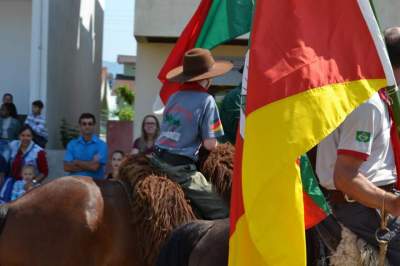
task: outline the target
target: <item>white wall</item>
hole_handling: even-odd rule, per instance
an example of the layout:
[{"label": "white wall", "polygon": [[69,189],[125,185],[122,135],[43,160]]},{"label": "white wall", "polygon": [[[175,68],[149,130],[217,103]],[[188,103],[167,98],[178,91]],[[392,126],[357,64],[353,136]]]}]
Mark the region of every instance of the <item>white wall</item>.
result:
[{"label": "white wall", "polygon": [[200,2],[200,0],[136,0],[135,4],[135,36],[177,37],[192,15]]},{"label": "white wall", "polygon": [[47,115],[49,135],[49,148],[60,148],[60,125],[62,118],[66,119],[69,124],[76,125],[80,114],[84,112],[89,112],[94,114],[98,120],[100,114],[101,70],[101,64],[103,29],[103,20],[104,12],[102,0],[76,0],[72,1],[60,0],[49,0],[48,59],[47,84]]},{"label": "white wall", "polygon": [[396,26],[400,26],[400,1],[398,0],[374,0],[374,2],[378,18],[379,18],[380,25],[382,29],[384,29],[388,27]]},{"label": "white wall", "polygon": [[9,1],[0,1],[0,98],[6,92],[12,93],[19,113],[28,113],[30,108],[29,97],[30,75],[31,34],[31,11],[32,13],[31,1],[17,1],[11,0]]}]

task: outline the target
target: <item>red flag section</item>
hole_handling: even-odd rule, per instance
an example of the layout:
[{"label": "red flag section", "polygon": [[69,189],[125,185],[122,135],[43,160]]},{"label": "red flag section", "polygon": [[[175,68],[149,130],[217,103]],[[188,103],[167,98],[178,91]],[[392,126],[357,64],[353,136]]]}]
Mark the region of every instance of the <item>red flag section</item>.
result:
[{"label": "red flag section", "polygon": [[166,78],[167,73],[174,68],[180,66],[182,63],[185,52],[195,47],[195,45],[205,20],[208,14],[208,12],[212,3],[212,0],[202,0],[199,6],[187,25],[183,31],[179,39],[176,44],[159,73],[158,78],[163,84],[160,93],[161,100],[165,104],[169,97],[171,95],[180,89],[180,84],[176,83],[168,82]]}]

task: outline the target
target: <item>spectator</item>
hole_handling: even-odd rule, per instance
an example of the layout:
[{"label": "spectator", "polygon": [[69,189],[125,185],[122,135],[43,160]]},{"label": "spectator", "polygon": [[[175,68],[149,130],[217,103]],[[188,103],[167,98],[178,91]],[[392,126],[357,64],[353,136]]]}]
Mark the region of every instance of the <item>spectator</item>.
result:
[{"label": "spectator", "polygon": [[72,140],[68,143],[66,153],[64,159],[64,170],[72,175],[81,176],[88,176],[97,179],[101,179],[105,178],[104,172],[107,161],[107,147],[106,143],[98,138],[94,133],[94,129],[96,121],[94,115],[89,113],[82,113],[79,119],[80,132],[81,136],[76,139]]},{"label": "spectator", "polygon": [[10,93],[7,93],[3,94],[3,96],[2,103],[6,103],[13,104],[13,106],[15,111],[15,115],[12,115],[13,117],[17,119],[17,110],[13,101],[13,95]]},{"label": "spectator", "polygon": [[13,103],[13,95],[10,93],[5,93],[4,95],[3,93],[2,103]]},{"label": "spectator", "polygon": [[18,134],[20,129],[20,124],[16,117],[17,116],[15,106],[13,103],[2,103],[0,110],[1,119],[0,117],[0,152],[3,157],[8,161],[10,154],[9,147],[8,145],[10,141],[18,138]]},{"label": "spectator", "polygon": [[41,147],[34,143],[33,138],[33,130],[28,125],[24,125],[20,131],[19,136],[19,140],[12,141],[9,145],[11,154],[11,173],[13,177],[17,180],[21,180],[21,172],[22,168],[26,165],[31,165],[35,167],[35,181],[40,182],[48,175],[48,165],[45,151]]},{"label": "spectator", "polygon": [[28,115],[27,120],[26,118],[25,124],[29,125],[33,130],[34,132],[34,139],[33,137],[34,142],[40,146],[40,147],[45,148],[45,146],[48,140],[48,133],[46,127],[46,121],[43,115],[41,114],[44,106],[43,102],[41,100],[37,100],[32,103],[32,113]]},{"label": "spectator", "polygon": [[31,189],[32,188],[32,184],[35,177],[35,166],[31,165],[24,165],[22,169],[22,180],[18,180],[14,183],[11,195],[11,200],[15,200],[23,195],[27,191]]},{"label": "spectator", "polygon": [[4,157],[0,155],[0,204],[6,203],[6,202],[10,201],[11,197],[11,193],[14,181],[16,181],[14,179],[8,176],[8,164]]},{"label": "spectator", "polygon": [[112,167],[112,172],[108,174],[107,179],[113,179],[117,178],[119,169],[122,162],[125,156],[125,154],[123,151],[119,150],[115,150],[112,155],[111,165]]},{"label": "spectator", "polygon": [[141,131],[141,136],[134,141],[133,145],[132,154],[139,154],[139,153],[147,155],[153,154],[151,153],[154,152],[154,145],[160,131],[160,125],[158,120],[156,116],[152,115],[146,115],[143,120],[142,122]]}]

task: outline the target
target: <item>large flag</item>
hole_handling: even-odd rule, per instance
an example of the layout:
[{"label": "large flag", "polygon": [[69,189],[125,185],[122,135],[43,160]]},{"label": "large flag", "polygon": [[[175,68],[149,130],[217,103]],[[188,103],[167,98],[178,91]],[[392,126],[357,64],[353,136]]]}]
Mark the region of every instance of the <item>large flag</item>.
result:
[{"label": "large flag", "polygon": [[287,1],[264,0],[257,1],[251,39],[248,75],[248,82],[243,91],[247,92],[246,109],[242,116],[246,118],[245,124],[241,121],[241,128],[237,143],[231,212],[231,229],[229,265],[306,265],[304,229],[305,221],[303,198],[304,194],[297,159],[333,131],[352,110],[372,96],[380,88],[394,84],[394,78],[381,36],[370,6],[368,0],[337,0],[333,1],[295,0]]},{"label": "large flag", "polygon": [[182,64],[183,57],[186,51],[196,47],[201,48],[211,49],[216,46],[249,32],[250,28],[253,9],[253,0],[202,0],[194,14],[186,26],[176,44],[159,73],[158,78],[163,84],[159,96],[156,101],[153,108],[155,110],[161,109],[171,95],[180,89],[180,85],[176,83],[167,82],[166,77],[167,73],[174,68]]}]

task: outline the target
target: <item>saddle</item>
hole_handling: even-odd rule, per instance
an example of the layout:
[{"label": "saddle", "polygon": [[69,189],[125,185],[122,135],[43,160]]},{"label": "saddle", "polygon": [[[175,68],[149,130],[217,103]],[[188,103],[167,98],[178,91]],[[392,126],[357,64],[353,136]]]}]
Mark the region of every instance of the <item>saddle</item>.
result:
[{"label": "saddle", "polygon": [[[367,243],[362,239],[358,237],[346,227],[339,223],[337,219],[333,215],[329,215],[326,219],[316,226],[315,229],[324,244],[329,251],[330,254],[329,259],[329,265],[336,266],[344,266],[361,265],[365,266],[378,265],[379,257],[379,251]],[[386,258],[384,266],[390,266],[390,265]]]}]

